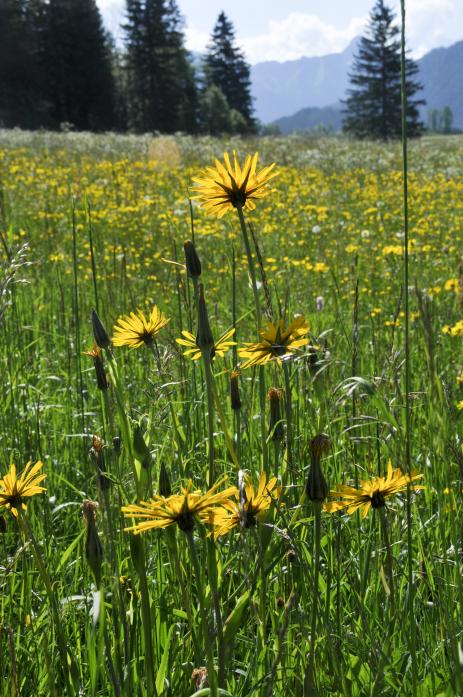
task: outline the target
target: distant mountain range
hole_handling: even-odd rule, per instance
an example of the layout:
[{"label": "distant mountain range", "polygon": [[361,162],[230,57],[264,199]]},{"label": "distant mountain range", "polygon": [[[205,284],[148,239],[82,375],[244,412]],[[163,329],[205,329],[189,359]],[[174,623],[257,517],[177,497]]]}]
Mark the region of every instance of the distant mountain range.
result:
[{"label": "distant mountain range", "polygon": [[[310,129],[320,124],[339,131],[342,120],[340,100],[344,98],[349,82],[348,75],[358,43],[356,38],[342,53],[283,62],[269,61],[256,64],[251,69],[252,88],[255,101],[256,116],[264,123],[275,122],[284,134],[296,130]],[[427,102],[422,111],[422,117],[426,123],[427,112],[434,108],[440,109],[449,105],[454,115],[454,127],[463,129],[463,40],[447,48],[434,49],[418,60],[419,79],[423,85],[423,96]]]}]

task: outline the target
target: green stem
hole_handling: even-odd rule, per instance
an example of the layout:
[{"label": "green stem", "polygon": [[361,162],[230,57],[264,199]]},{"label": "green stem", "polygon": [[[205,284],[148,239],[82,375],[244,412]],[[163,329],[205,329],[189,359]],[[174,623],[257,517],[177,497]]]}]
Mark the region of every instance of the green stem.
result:
[{"label": "green stem", "polygon": [[45,587],[53,618],[62,668],[66,675],[66,686],[67,694],[72,696],[76,694],[73,683],[75,684],[78,679],[78,673],[75,661],[67,649],[67,644],[63,629],[63,625],[59,615],[59,608],[52,584],[41,553],[40,548],[27,519],[18,507],[17,511],[18,515],[17,519],[19,526],[26,538],[30,540],[34,556],[39,572],[40,576]]},{"label": "green stem", "polygon": [[200,608],[200,612],[204,643],[207,661],[208,673],[208,677],[210,688],[210,696],[217,697],[218,693],[217,681],[212,650],[212,644],[209,637],[207,617],[201,571],[197,556],[194,542],[193,531],[191,530],[186,532],[189,548],[191,558],[195,574],[198,595]]},{"label": "green stem", "polygon": [[[407,110],[406,67],[405,32],[406,23],[405,14],[405,0],[401,0],[401,98],[402,120],[402,150],[403,172],[403,203],[404,225],[404,308],[405,316],[404,320],[405,346],[405,461],[407,473],[411,474],[411,449],[410,438],[411,434],[410,421],[410,353],[409,330],[409,237],[408,214],[408,163],[407,140]],[[409,629],[409,642],[412,671],[412,696],[416,697],[418,677],[417,672],[416,639],[416,621],[414,609],[415,593],[413,578],[412,514],[411,509],[411,487],[409,482],[407,489],[407,546],[408,568],[408,597]]]},{"label": "green stem", "polygon": [[140,582],[141,600],[142,621],[145,646],[145,655],[148,695],[157,695],[154,678],[155,672],[154,666],[151,615],[150,602],[146,571],[146,567],[144,551],[144,544],[142,550],[142,564],[138,574]]},{"label": "green stem", "polygon": [[395,605],[395,594],[393,574],[393,559],[392,552],[389,540],[387,515],[387,511],[385,507],[381,507],[380,510],[381,527],[384,544],[386,548],[386,562],[389,584],[391,602],[393,613],[394,615]]},{"label": "green stem", "polygon": [[[285,402],[286,424],[286,442],[287,464],[287,468],[290,474],[292,481],[294,473],[293,470],[292,445],[292,402],[290,378],[288,363],[288,361],[283,361],[283,368],[285,384]],[[291,481],[291,485],[296,482]]]},{"label": "green stem", "polygon": [[[245,221],[242,207],[238,205],[237,210],[244,242],[254,298],[257,325],[258,330],[261,328],[262,318],[258,293],[255,269],[250,243]],[[259,390],[261,435],[263,464],[264,470],[268,471],[268,452],[266,439],[265,416],[266,397],[265,392],[265,375],[263,366],[259,366]]]},{"label": "green stem", "polygon": [[208,411],[208,450],[209,472],[208,483],[209,487],[213,486],[215,479],[214,452],[214,395],[212,369],[211,366],[210,350],[201,351],[204,364],[205,373]]},{"label": "green stem", "polygon": [[309,654],[304,683],[304,697],[308,697],[316,692],[314,678],[314,658],[316,637],[317,625],[318,599],[319,587],[320,554],[321,548],[321,510],[322,504],[319,502],[313,502],[314,508],[314,565],[313,588],[311,617],[310,642]]}]

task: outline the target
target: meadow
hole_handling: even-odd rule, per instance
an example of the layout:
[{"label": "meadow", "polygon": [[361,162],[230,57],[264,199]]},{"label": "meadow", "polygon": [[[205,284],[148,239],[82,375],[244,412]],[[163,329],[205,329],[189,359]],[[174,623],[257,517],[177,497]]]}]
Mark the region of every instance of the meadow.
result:
[{"label": "meadow", "polygon": [[[404,230],[401,146],[305,137],[215,140],[206,138],[0,132],[0,504],[0,695],[71,695],[271,697],[308,695],[449,697],[463,694],[462,653],[463,453],[460,434],[463,408],[463,137],[426,137],[409,145],[409,285],[404,287]],[[221,219],[208,215],[192,191],[194,176],[234,149],[241,160],[259,150],[259,168],[275,162],[274,177],[253,210],[230,209]],[[30,460],[44,476],[22,510],[17,498],[2,498],[12,462],[20,473]],[[168,321],[131,348],[119,320],[140,309],[146,319],[156,305]],[[270,322],[276,331],[265,364],[247,366],[246,348]],[[135,528],[146,520],[152,529]]]}]

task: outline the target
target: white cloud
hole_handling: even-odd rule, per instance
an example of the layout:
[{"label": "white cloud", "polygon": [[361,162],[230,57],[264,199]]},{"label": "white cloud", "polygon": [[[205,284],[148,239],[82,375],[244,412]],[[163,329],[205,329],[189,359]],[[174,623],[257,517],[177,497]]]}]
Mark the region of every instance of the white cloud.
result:
[{"label": "white cloud", "polygon": [[204,52],[205,48],[208,43],[210,39],[210,34],[206,32],[198,30],[188,24],[185,29],[185,43],[188,50],[199,52]]},{"label": "white cloud", "polygon": [[[407,0],[406,7],[406,25],[407,43],[412,49],[413,56],[417,59],[433,48],[443,45],[448,45],[459,38],[459,24],[456,17],[456,0]],[[397,13],[397,19],[400,20],[400,2],[396,1],[393,6]]]},{"label": "white cloud", "polygon": [[242,38],[241,43],[248,60],[252,63],[268,60],[276,60],[281,61],[297,59],[303,56],[318,56],[341,51],[348,45],[351,40],[361,33],[365,23],[365,18],[361,17],[352,18],[346,26],[340,28],[324,21],[316,15],[301,13],[291,13],[284,19],[280,21],[270,21],[266,32],[256,36]]}]

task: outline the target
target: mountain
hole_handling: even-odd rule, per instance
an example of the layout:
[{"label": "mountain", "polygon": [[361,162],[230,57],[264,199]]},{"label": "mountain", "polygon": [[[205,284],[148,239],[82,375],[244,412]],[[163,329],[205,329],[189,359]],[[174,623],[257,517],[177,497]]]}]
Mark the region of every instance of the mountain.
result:
[{"label": "mountain", "polygon": [[427,103],[424,109],[424,117],[429,109],[436,108],[441,109],[445,106],[449,106],[453,110],[455,128],[463,129],[463,41],[459,41],[447,48],[433,49],[418,61],[419,69],[419,78],[424,87],[423,96]]},{"label": "mountain", "polygon": [[291,116],[283,117],[274,121],[273,125],[278,126],[280,132],[285,135],[295,131],[308,130],[312,130],[322,126],[331,131],[340,131],[342,127],[342,109],[341,104],[337,103],[331,106],[321,107],[309,107],[298,111]]},{"label": "mountain", "polygon": [[[349,83],[348,74],[357,46],[357,38],[341,53],[283,62],[264,62],[254,65],[251,70],[252,86],[255,103],[256,116],[264,123],[276,122],[284,133],[299,129],[312,128],[320,124],[331,124],[336,131],[340,117],[338,104],[344,97]],[[435,108],[440,109],[450,105],[454,115],[454,127],[463,129],[463,40],[446,48],[433,49],[418,61],[419,78],[423,85],[423,95],[427,103],[422,109],[422,118],[426,123],[428,110]]]},{"label": "mountain", "polygon": [[305,57],[295,60],[282,62],[268,61],[255,64],[251,69],[251,78],[255,109],[257,118],[266,123],[295,112],[308,106],[315,107],[324,107],[338,101],[343,97],[348,84],[348,73],[357,45],[357,38],[342,52],[319,57]]}]

